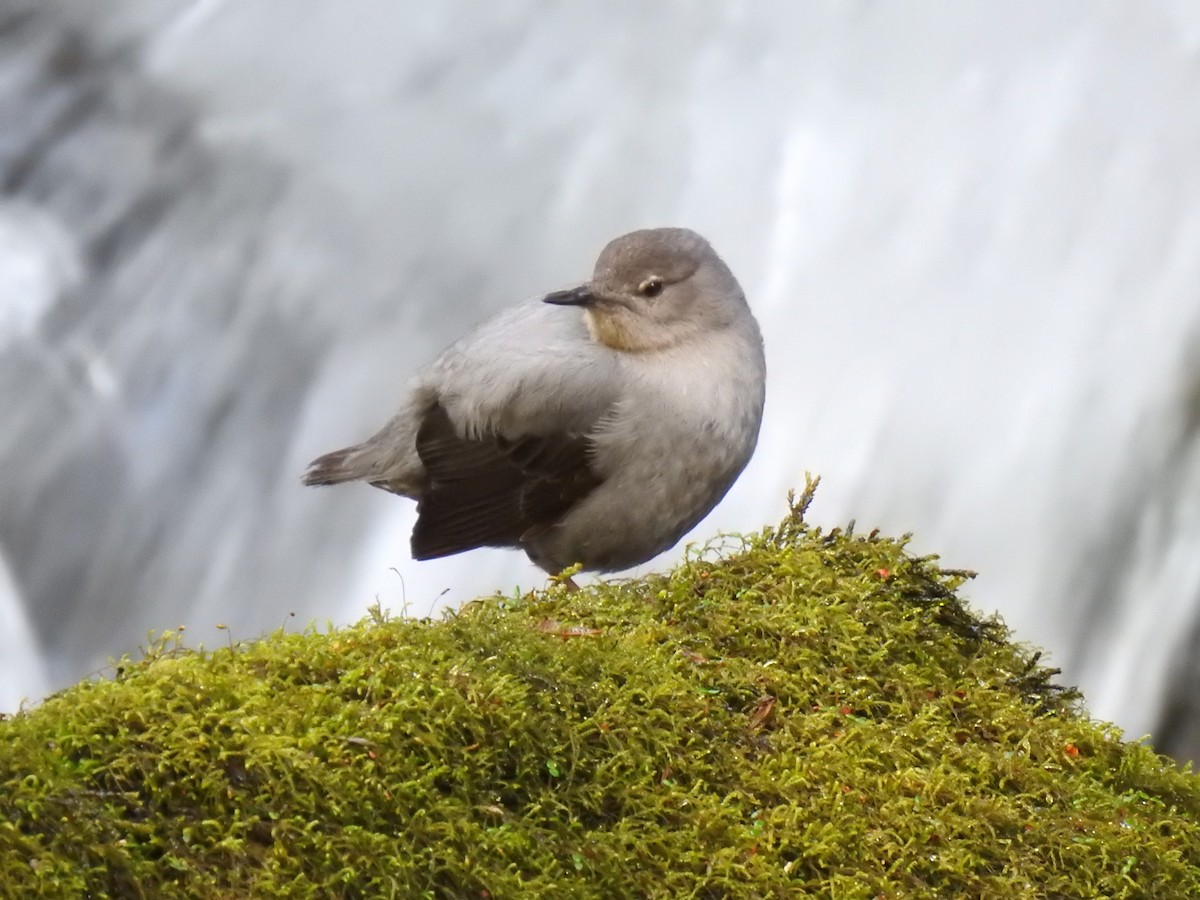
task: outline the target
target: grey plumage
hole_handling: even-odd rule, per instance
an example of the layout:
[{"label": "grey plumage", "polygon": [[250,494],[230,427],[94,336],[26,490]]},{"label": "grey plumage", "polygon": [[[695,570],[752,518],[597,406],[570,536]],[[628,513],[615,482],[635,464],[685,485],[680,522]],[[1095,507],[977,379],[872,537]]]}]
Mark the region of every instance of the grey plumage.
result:
[{"label": "grey plumage", "polygon": [[508,308],[450,347],[411,381],[402,410],[368,441],[317,458],[303,477],[308,485],[361,480],[417,501],[419,514],[412,540],[413,557],[426,560],[483,546],[520,547],[544,570],[555,573],[577,562],[589,570],[612,571],[632,567],[671,547],[716,505],[748,462],[755,446],[763,409],[765,370],[760,332],[734,275],[701,236],[683,228],[636,231],[609,242],[600,255],[590,282]]}]

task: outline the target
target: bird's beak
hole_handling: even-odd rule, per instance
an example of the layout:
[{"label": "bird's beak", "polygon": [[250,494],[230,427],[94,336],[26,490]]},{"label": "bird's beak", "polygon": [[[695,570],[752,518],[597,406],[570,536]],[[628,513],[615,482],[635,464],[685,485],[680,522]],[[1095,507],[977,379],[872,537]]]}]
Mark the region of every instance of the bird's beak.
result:
[{"label": "bird's beak", "polygon": [[550,293],[544,298],[544,302],[556,305],[588,307],[594,304],[596,298],[589,285],[582,285],[572,289]]}]

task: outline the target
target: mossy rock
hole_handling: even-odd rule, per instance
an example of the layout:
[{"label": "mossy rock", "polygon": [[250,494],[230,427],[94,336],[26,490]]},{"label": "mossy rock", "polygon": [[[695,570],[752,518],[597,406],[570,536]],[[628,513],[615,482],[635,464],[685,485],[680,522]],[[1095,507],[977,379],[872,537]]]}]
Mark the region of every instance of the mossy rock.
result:
[{"label": "mossy rock", "polygon": [[564,589],[477,601],[441,622],[373,619],[328,633],[284,634],[202,654],[163,641],[145,661],[121,664],[112,679],[80,684],[0,723],[0,891],[11,897],[451,897],[455,898],[786,897],[1200,897],[1200,779],[1082,713],[1075,697],[995,620],[975,617],[954,593],[966,576],[905,553],[904,541],[812,529],[801,520],[808,492],[781,527],[690,558],[670,574],[571,592]]}]

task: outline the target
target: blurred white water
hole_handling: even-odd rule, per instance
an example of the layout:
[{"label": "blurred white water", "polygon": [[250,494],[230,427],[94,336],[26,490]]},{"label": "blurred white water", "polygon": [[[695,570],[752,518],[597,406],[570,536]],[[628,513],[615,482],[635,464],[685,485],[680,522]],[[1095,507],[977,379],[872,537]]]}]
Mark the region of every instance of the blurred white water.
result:
[{"label": "blurred white water", "polygon": [[[34,341],[43,318],[65,290],[79,279],[79,268],[69,239],[63,230],[25,204],[0,202],[0,354],[16,343]],[[5,555],[0,546],[0,712],[16,710],[25,698],[38,698],[48,691],[48,682],[42,659],[42,648],[26,611],[26,600],[21,596]]]},{"label": "blurred white water", "polygon": [[[1196,435],[1200,266],[1200,12],[1182,1],[1111,4],[548,4],[280,4],[131,0],[107,5],[37,3],[0,65],[1,115],[21,116],[4,145],[8,202],[44,225],[0,234],[0,277],[49,258],[60,282],[44,303],[0,280],[0,394],[22,423],[0,429],[0,535],[57,683],[137,646],[147,629],[185,623],[201,641],[221,622],[244,637],[291,620],[357,618],[375,595],[413,614],[542,577],[518,555],[490,551],[417,566],[406,555],[411,506],[369,489],[302,491],[295,479],[309,457],[364,436],[391,412],[407,373],[495,306],[580,279],[607,238],[640,225],[684,224],[706,233],[739,275],[766,331],[770,377],[767,419],[756,460],[695,539],[778,519],[785,491],[810,470],[823,475],[814,520],[916,534],[915,548],[982,573],[969,590],[976,607],[999,610],[1022,638],[1043,646],[1084,687],[1092,711],[1138,734],[1152,729],[1200,608],[1200,450]],[[71,119],[71,96],[92,98]]]},{"label": "blurred white water", "polygon": [[42,664],[39,642],[25,614],[22,601],[3,555],[0,555],[0,659],[4,660],[0,688],[0,710],[7,712],[15,710],[28,698],[39,698],[48,691],[48,682]]}]

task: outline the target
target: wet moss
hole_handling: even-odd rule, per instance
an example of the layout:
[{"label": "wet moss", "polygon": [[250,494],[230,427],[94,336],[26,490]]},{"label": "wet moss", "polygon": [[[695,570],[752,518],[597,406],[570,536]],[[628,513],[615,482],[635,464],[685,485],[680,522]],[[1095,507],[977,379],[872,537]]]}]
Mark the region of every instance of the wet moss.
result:
[{"label": "wet moss", "polygon": [[971,613],[956,593],[967,576],[906,553],[904,541],[809,527],[802,518],[812,487],[780,527],[692,555],[672,573],[570,593],[565,588],[480,600],[439,622],[372,618],[328,633],[284,634],[209,652],[187,651],[168,633],[144,661],[123,661],[111,678],[76,686],[0,723],[0,891],[14,897],[793,897],[1200,897],[1200,779],[1089,718],[1069,690],[997,621]]}]

